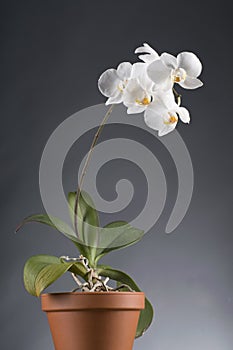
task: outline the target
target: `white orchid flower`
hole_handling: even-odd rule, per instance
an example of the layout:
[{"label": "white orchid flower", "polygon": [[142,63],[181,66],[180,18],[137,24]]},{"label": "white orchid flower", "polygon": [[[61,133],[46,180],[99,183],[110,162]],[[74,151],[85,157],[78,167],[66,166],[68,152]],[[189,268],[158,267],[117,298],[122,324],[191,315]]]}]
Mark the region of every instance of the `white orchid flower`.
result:
[{"label": "white orchid flower", "polygon": [[140,62],[133,64],[132,70],[131,79],[128,83],[126,88],[124,92],[123,101],[124,105],[128,107],[127,114],[139,113],[143,112],[153,100],[152,95],[153,88],[154,84],[148,76],[146,71],[147,65],[146,63]]},{"label": "white orchid flower", "polygon": [[148,66],[147,71],[148,75],[155,84],[159,86],[165,90],[171,89],[174,83],[177,83],[184,88],[189,89],[194,89],[202,86],[204,84],[197,77],[199,76],[202,70],[202,65],[200,61],[197,56],[193,53],[189,52],[182,52],[176,57],[172,56],[171,54],[165,53],[161,55],[160,59],[153,62]]},{"label": "white orchid flower", "polygon": [[123,102],[123,103],[127,108],[128,106],[127,113],[130,114],[139,113],[144,112],[149,105],[152,101],[152,94],[146,89],[141,85],[138,79],[131,79],[128,83],[124,93]]},{"label": "white orchid flower", "polygon": [[147,69],[148,65],[147,63],[139,62],[133,64],[132,69],[131,77],[132,79],[136,79],[138,80],[140,84],[145,90],[150,91],[152,90],[155,84],[154,83],[149,77],[147,73]]},{"label": "white orchid flower", "polygon": [[143,53],[143,55],[139,55],[139,58],[146,63],[150,63],[160,58],[157,52],[146,43],[144,43],[143,46],[137,48],[135,51],[136,55],[138,53]]},{"label": "white orchid flower", "polygon": [[120,64],[119,64],[117,68],[118,69],[109,69],[104,72],[100,77],[98,81],[98,85],[99,89],[104,96],[108,97],[108,100],[106,101],[106,105],[110,104],[114,104],[121,103],[123,100],[123,93],[131,76],[132,68],[132,64],[128,62],[124,62]]},{"label": "white orchid flower", "polygon": [[155,50],[146,43],[145,43],[135,50],[142,62],[138,62],[133,64],[129,62],[123,62],[115,69],[108,69],[101,75],[98,81],[98,87],[102,94],[107,97],[106,105],[123,103],[127,108],[127,114],[134,114],[144,112],[145,123],[153,129],[158,131],[159,136],[165,135],[174,130],[179,120],[185,123],[190,123],[190,118],[189,111],[184,107],[180,107],[180,97],[172,87],[176,83],[187,89],[194,89],[204,85],[198,78],[202,70],[202,65],[196,54],[189,52],[182,52],[176,57],[164,52],[160,57]]},{"label": "white orchid flower", "polygon": [[159,93],[153,97],[153,102],[149,105],[144,114],[144,119],[146,124],[151,128],[158,131],[158,136],[163,136],[174,130],[177,124],[179,119],[185,123],[190,123],[190,118],[189,111],[185,107],[181,107],[176,104],[172,91],[169,91],[165,93]]}]

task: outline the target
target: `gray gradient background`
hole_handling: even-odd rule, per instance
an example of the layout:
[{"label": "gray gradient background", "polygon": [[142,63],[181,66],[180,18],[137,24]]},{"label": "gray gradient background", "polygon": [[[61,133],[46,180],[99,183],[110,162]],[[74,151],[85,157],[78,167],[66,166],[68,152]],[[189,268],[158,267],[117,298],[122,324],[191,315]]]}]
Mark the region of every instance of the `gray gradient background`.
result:
[{"label": "gray gradient background", "polygon": [[[195,51],[204,63],[203,79],[206,87],[195,92],[183,93],[185,104],[192,110],[192,126],[179,125],[179,130],[190,152],[194,166],[195,184],[192,202],[186,217],[172,235],[165,235],[164,229],[175,200],[177,181],[174,165],[165,149],[145,132],[123,127],[107,127],[102,139],[118,136],[129,137],[141,142],[153,151],[161,162],[168,181],[168,197],[165,209],[158,223],[144,238],[141,243],[106,257],[104,261],[131,274],[145,291],[155,307],[154,323],[146,334],[135,342],[134,349],[177,350],[233,350],[233,304],[232,203],[232,42],[231,33],[232,27],[230,1],[222,1],[218,6],[210,1],[163,1],[88,2],[59,0],[55,1],[1,1],[1,149],[1,289],[0,348],[6,350],[18,349],[29,350],[53,349],[45,315],[40,311],[39,301],[25,293],[22,281],[23,264],[30,255],[39,253],[75,256],[75,247],[64,238],[46,227],[34,225],[28,226],[17,235],[12,234],[16,225],[27,214],[43,211],[38,184],[38,168],[43,147],[51,133],[65,118],[81,109],[105,101],[96,88],[96,82],[100,73],[108,67],[115,66],[122,60],[135,60],[133,50],[145,40],[160,51],[169,51],[175,54],[183,50]],[[135,196],[133,202],[125,212],[113,217],[101,215],[103,223],[112,219],[131,218],[139,212],[146,195],[146,183],[142,172],[129,163],[113,161],[102,169],[97,181],[100,192],[106,199],[114,198],[114,185],[118,179],[125,177],[131,180],[135,187]],[[75,173],[84,153],[88,150],[94,131],[84,136],[68,155],[64,170],[64,185],[66,190],[73,190],[75,186]],[[74,284],[67,275],[48,290],[70,290]]]}]

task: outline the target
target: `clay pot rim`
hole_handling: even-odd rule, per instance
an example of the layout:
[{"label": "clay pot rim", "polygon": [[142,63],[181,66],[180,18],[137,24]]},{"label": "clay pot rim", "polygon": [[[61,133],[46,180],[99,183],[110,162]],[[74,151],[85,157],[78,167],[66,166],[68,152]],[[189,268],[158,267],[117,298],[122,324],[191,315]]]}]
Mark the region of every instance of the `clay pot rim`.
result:
[{"label": "clay pot rim", "polygon": [[59,292],[45,293],[41,294],[41,297],[45,297],[51,295],[89,295],[87,296],[94,295],[133,295],[144,295],[144,292],[140,292],[128,291],[129,292],[124,291],[120,292],[121,291],[104,291],[102,292]]},{"label": "clay pot rim", "polygon": [[85,310],[89,310],[93,309],[98,310],[108,309],[135,310],[139,310],[144,309],[145,305],[145,294],[142,292],[115,292],[75,292],[53,293],[42,294],[41,297],[42,311],[52,311]]}]

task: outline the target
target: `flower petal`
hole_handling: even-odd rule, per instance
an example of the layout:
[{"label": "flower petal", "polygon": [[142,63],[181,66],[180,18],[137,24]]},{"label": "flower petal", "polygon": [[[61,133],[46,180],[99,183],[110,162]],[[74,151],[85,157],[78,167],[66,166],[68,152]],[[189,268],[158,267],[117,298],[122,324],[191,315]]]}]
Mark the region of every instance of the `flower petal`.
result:
[{"label": "flower petal", "polygon": [[183,87],[183,88],[190,89],[195,89],[200,87],[204,84],[197,78],[193,78],[189,76],[188,75],[184,81],[179,83],[179,85]]},{"label": "flower petal", "polygon": [[131,77],[132,79],[137,78],[143,74],[146,74],[145,69],[146,71],[146,67],[145,63],[141,62],[137,62],[133,64],[132,68]]},{"label": "flower petal", "polygon": [[190,115],[188,110],[184,107],[178,107],[177,112],[179,114],[179,118],[180,118],[182,122],[187,123],[191,122],[190,121]]},{"label": "flower petal", "polygon": [[155,110],[151,108],[147,108],[144,114],[144,119],[146,124],[151,128],[155,130],[159,130],[163,129],[164,125],[164,122],[162,116],[159,112],[158,110]]},{"label": "flower petal", "polygon": [[178,64],[177,63],[177,58],[172,55],[168,53],[164,53],[161,55],[161,59],[165,64],[166,66],[172,69],[176,69]]},{"label": "flower petal", "polygon": [[123,99],[123,93],[119,91],[119,93],[118,93],[114,96],[113,97],[109,97],[106,102],[105,105],[116,104],[121,103]]},{"label": "flower petal", "polygon": [[145,62],[152,62],[157,59],[159,59],[159,56],[157,52],[146,43],[144,43],[143,46],[139,47],[135,50],[135,53],[146,53],[144,54],[139,56],[140,59]]},{"label": "flower petal", "polygon": [[166,125],[162,128],[164,129],[159,130],[158,135],[159,136],[163,136],[169,133],[174,130],[177,124],[177,122],[172,124]]},{"label": "flower petal", "polygon": [[144,114],[145,123],[151,128],[155,130],[158,130],[158,135],[161,136],[165,135],[175,129],[177,122],[172,123],[168,123],[170,116],[169,111],[166,107],[161,99],[158,99],[149,106],[146,110]]},{"label": "flower petal", "polygon": [[145,63],[141,62],[138,62],[133,64],[131,78],[134,79],[138,79],[139,82],[142,88],[146,90],[147,92],[151,91],[152,88],[154,84],[147,74],[147,66]]},{"label": "flower petal", "polygon": [[136,100],[140,100],[144,98],[145,93],[143,89],[139,83],[137,79],[131,79],[128,83],[126,88],[124,91],[124,97],[123,95],[124,104],[128,106],[128,104],[132,104],[136,103]]},{"label": "flower petal", "polygon": [[202,70],[202,65],[199,59],[194,53],[190,52],[181,52],[177,57],[178,66],[186,71],[187,75],[188,75],[195,78],[199,76]]},{"label": "flower petal", "polygon": [[133,114],[142,113],[144,110],[145,112],[146,106],[134,105],[132,105],[128,107],[127,112],[129,114]]},{"label": "flower petal", "polygon": [[120,80],[115,69],[108,69],[101,75],[98,81],[98,87],[102,94],[107,97],[110,97],[115,95],[117,90],[117,87],[120,82]]},{"label": "flower petal", "polygon": [[171,70],[172,69],[168,68],[160,59],[155,61],[150,64],[149,65],[147,69],[147,73],[149,77],[155,84],[164,86],[168,87],[167,85],[169,81],[170,79],[171,81]]},{"label": "flower petal", "polygon": [[143,43],[143,46],[137,48],[135,51],[136,55],[138,53],[146,53],[157,54],[158,56],[159,58],[159,56],[155,50],[149,45],[147,43]]},{"label": "flower petal", "polygon": [[155,56],[151,54],[144,54],[142,55],[137,56],[139,57],[139,60],[140,58],[143,62],[147,63],[150,63],[158,59],[156,54],[156,56]]},{"label": "flower petal", "polygon": [[132,69],[132,64],[129,62],[124,62],[120,64],[119,64],[117,68],[117,74],[120,79],[124,81],[126,79],[130,78]]},{"label": "flower petal", "polygon": [[166,91],[158,91],[156,95],[158,100],[159,100],[159,103],[164,106],[165,109],[170,110],[174,109],[177,105],[175,101],[175,98],[172,90],[170,89]]}]

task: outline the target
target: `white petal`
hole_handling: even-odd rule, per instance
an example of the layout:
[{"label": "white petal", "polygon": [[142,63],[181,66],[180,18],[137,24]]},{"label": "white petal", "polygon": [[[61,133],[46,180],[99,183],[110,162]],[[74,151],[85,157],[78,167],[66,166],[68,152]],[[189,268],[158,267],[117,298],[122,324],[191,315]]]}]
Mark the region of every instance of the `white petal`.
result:
[{"label": "white petal", "polygon": [[159,56],[157,52],[149,45],[146,43],[144,43],[143,46],[137,48],[135,51],[136,55],[138,53],[145,53],[151,55],[156,59],[157,58],[159,58]]},{"label": "white petal", "polygon": [[134,102],[138,99],[141,100],[144,96],[145,92],[144,91],[140,85],[137,79],[133,79],[129,81],[125,90],[124,91],[124,96],[123,98],[125,103],[136,103]]},{"label": "white petal", "polygon": [[167,108],[161,103],[161,100],[157,100],[149,106],[146,110],[144,114],[145,123],[151,128],[155,130],[158,130],[158,135],[161,136],[165,135],[175,129],[177,122],[171,124],[167,124],[166,122],[169,118],[169,112]]},{"label": "white petal", "polygon": [[175,98],[172,90],[170,89],[166,91],[158,91],[157,95],[158,101],[159,99],[160,104],[163,104],[164,108],[168,110],[170,110],[175,109],[175,108],[177,105],[175,101]]},{"label": "white petal", "polygon": [[150,63],[158,59],[157,54],[156,55],[150,54],[145,54],[137,56],[139,57],[139,60],[140,58],[143,62],[147,63]]},{"label": "white petal", "polygon": [[200,87],[204,84],[197,78],[193,78],[189,76],[187,76],[185,80],[185,81],[179,83],[179,85],[183,87],[183,88],[190,89],[195,89]]},{"label": "white petal", "polygon": [[144,42],[143,46],[141,46],[135,49],[134,53],[136,54],[141,53],[145,53],[146,51],[145,47],[145,43]]},{"label": "white petal", "polygon": [[149,93],[153,92],[152,91],[152,89],[154,85],[153,81],[149,78],[146,71],[145,70],[145,74],[142,75],[138,78],[139,82],[143,89]]},{"label": "white petal", "polygon": [[124,63],[119,64],[117,68],[117,73],[120,79],[124,81],[126,79],[130,78],[132,69],[132,64],[129,62],[122,62]]},{"label": "white petal", "polygon": [[156,60],[149,65],[147,69],[147,73],[150,79],[157,85],[166,85],[169,81],[168,79],[172,80],[171,79],[171,69],[170,69],[160,60]]},{"label": "white petal", "polygon": [[136,55],[138,53],[146,53],[157,54],[158,56],[159,58],[159,56],[155,50],[149,45],[147,43],[143,43],[143,46],[137,48],[135,51]]},{"label": "white petal", "polygon": [[132,79],[137,78],[141,75],[144,74],[145,74],[146,66],[146,64],[142,62],[137,62],[133,64],[132,68],[131,77]]},{"label": "white petal", "polygon": [[152,108],[147,108],[144,114],[144,119],[146,124],[151,128],[155,130],[159,130],[163,129],[164,125],[164,123],[162,115],[156,110],[150,109]]},{"label": "white petal", "polygon": [[138,79],[139,82],[142,88],[148,92],[151,91],[152,87],[154,84],[150,78],[148,77],[146,69],[147,69],[147,65],[146,64],[141,62],[138,62],[133,64],[131,78],[134,79]]},{"label": "white petal", "polygon": [[172,55],[168,53],[164,53],[161,55],[161,59],[166,65],[166,66],[172,69],[176,69],[177,67],[177,58]]},{"label": "white petal", "polygon": [[108,69],[101,75],[98,81],[98,86],[101,93],[107,97],[110,97],[115,95],[117,90],[117,87],[120,82],[120,80],[115,69]]},{"label": "white petal", "polygon": [[123,99],[123,93],[119,91],[119,93],[118,93],[114,96],[113,97],[109,97],[105,104],[105,105],[116,104],[121,103]]},{"label": "white petal", "polygon": [[163,136],[169,133],[174,130],[177,124],[178,123],[174,123],[172,124],[166,125],[162,128],[164,129],[159,130],[158,135],[159,136]]},{"label": "white petal", "polygon": [[170,76],[169,76],[165,82],[157,87],[158,89],[158,87],[163,91],[173,90],[172,89],[174,84]]},{"label": "white petal", "polygon": [[191,122],[190,121],[190,115],[188,110],[184,107],[180,107],[177,109],[177,113],[178,113],[180,118],[182,122],[187,123]]},{"label": "white petal", "polygon": [[202,70],[202,65],[199,59],[194,53],[188,52],[181,52],[177,57],[178,66],[184,69],[188,75],[195,78],[199,76]]},{"label": "white petal", "polygon": [[145,112],[146,106],[134,105],[130,105],[132,106],[128,107],[127,112],[129,114],[133,114],[142,113],[144,110]]},{"label": "white petal", "polygon": [[157,52],[146,43],[144,43],[143,46],[140,47],[135,50],[135,53],[146,53],[144,54],[139,56],[139,58],[143,61],[147,63],[152,62],[157,59],[159,59],[159,56]]}]

